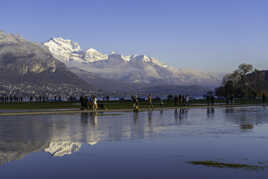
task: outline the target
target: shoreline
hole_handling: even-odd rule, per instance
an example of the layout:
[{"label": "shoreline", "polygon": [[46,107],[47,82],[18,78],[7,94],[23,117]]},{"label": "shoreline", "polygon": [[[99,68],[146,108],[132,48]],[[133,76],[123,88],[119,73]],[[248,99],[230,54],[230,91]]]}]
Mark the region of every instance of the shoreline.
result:
[{"label": "shoreline", "polygon": [[[35,115],[40,115],[59,114],[67,114],[92,113],[93,111],[94,110],[90,110],[70,109],[46,109],[42,111],[41,111],[37,109],[29,109],[29,111],[24,111],[20,112],[19,110],[15,112],[13,112],[10,109],[11,112],[0,112],[0,117],[3,116],[16,116]],[[137,112],[152,111],[171,110],[173,110],[182,108],[186,109],[197,108],[218,108],[237,107],[241,107],[260,106],[265,106],[263,107],[267,106],[263,104],[234,104],[230,105],[224,104],[216,104],[212,106],[204,105],[194,105],[179,107],[157,107],[150,109],[152,108],[139,108],[141,109]],[[133,112],[135,111],[131,108],[127,109],[101,109],[96,111],[96,113],[113,112]]]}]

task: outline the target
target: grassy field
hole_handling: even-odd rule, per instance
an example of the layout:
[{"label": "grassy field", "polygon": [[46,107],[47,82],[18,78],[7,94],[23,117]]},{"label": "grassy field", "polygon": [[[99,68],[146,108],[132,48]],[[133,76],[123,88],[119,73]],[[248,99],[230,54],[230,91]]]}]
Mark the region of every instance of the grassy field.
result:
[{"label": "grassy field", "polygon": [[[4,104],[0,104],[0,109],[80,109],[80,103],[62,102],[57,102],[41,103],[35,102],[37,103],[14,103]],[[102,102],[101,101],[97,104],[99,104],[99,109],[129,109],[133,108],[133,103],[131,102],[126,101],[124,102],[116,101],[112,101],[106,102],[108,101]],[[140,108],[148,108],[148,107],[147,103],[143,102],[142,101],[139,105]],[[175,106],[171,103],[166,103],[161,107],[170,107]],[[160,104],[155,103],[154,106],[155,107],[160,107]]]},{"label": "grassy field", "polygon": [[[80,103],[78,102],[74,103],[70,102],[51,102],[41,103],[36,102],[32,103],[17,103],[1,104],[0,102],[0,109],[80,109]],[[130,101],[99,101],[99,109],[132,109],[134,104]],[[155,108],[159,108],[161,107],[165,108],[170,107],[175,107],[174,102],[172,101],[163,101],[164,104],[161,106],[159,101],[155,101],[153,104],[154,109]],[[255,101],[247,100],[236,100],[235,104],[239,105],[240,104],[262,104],[260,100],[253,100]],[[190,102],[189,106],[204,106],[207,104],[206,100],[196,100]],[[139,104],[139,108],[149,108],[149,107],[148,103],[144,102],[140,102]],[[215,101],[215,105],[221,105],[225,104],[225,101],[219,100]]]},{"label": "grassy field", "polygon": [[79,104],[63,102],[52,102],[50,103],[14,103],[4,104],[0,104],[0,109],[54,109],[77,108],[77,109],[80,108]]}]

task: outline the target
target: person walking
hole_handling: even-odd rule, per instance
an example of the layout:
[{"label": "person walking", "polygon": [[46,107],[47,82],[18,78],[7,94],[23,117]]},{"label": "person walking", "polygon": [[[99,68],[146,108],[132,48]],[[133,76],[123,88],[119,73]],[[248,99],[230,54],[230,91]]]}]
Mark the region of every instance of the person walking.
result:
[{"label": "person walking", "polygon": [[210,96],[208,95],[206,96],[207,106],[210,106]]},{"label": "person walking", "polygon": [[160,107],[162,108],[164,104],[164,103],[161,97],[160,100]]},{"label": "person walking", "polygon": [[211,95],[210,98],[210,102],[211,106],[214,106],[215,99],[213,95]]},{"label": "person walking", "polygon": [[83,110],[84,110],[84,97],[82,96],[80,96],[80,109]]},{"label": "person walking", "polygon": [[185,106],[186,106],[186,96],[184,94],[182,97],[182,105]]},{"label": "person walking", "polygon": [[138,96],[134,96],[132,97],[133,101],[133,104],[134,112],[138,112],[139,110],[139,105]]},{"label": "person walking", "polygon": [[89,108],[88,102],[89,104],[88,96],[85,96],[84,99],[84,108],[88,110]]},{"label": "person walking", "polygon": [[175,95],[174,100],[174,104],[176,108],[178,107],[179,103],[179,99],[178,95]]},{"label": "person walking", "polygon": [[190,98],[187,94],[186,99],[186,105],[189,106],[190,104]]},{"label": "person walking", "polygon": [[150,108],[153,108],[152,98],[152,94],[149,94],[148,97],[148,103]]},{"label": "person walking", "polygon": [[182,95],[180,94],[178,98],[178,105],[181,106],[182,104]]},{"label": "person walking", "polygon": [[96,112],[98,108],[97,99],[97,97],[95,96],[93,96],[93,112]]},{"label": "person walking", "polygon": [[263,92],[262,99],[262,103],[265,104],[266,102],[266,96]]}]

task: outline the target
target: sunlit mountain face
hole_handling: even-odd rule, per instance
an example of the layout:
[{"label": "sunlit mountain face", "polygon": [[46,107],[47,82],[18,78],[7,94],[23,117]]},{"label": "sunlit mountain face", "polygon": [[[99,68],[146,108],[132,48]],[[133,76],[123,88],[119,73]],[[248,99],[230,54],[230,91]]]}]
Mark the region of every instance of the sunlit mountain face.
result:
[{"label": "sunlit mountain face", "polygon": [[0,85],[1,93],[4,93],[6,95],[40,95],[57,94],[66,95],[75,91],[75,90],[81,93],[90,89],[90,85],[81,79],[67,68],[66,65],[55,58],[46,47],[39,43],[35,43],[28,41],[17,35],[9,34],[0,31]]},{"label": "sunlit mountain face", "polygon": [[[114,52],[110,54],[104,54],[95,49],[91,48],[83,51],[78,43],[59,37],[50,40],[44,43],[55,58],[64,63],[71,71],[90,83],[93,83],[99,87],[104,89],[108,86],[116,86],[122,90],[127,87],[141,86],[146,87],[166,85],[176,85],[187,86],[191,85],[208,86],[215,86],[219,84],[221,77],[217,74],[208,73],[179,69],[166,65],[155,58],[144,55],[122,55]],[[102,85],[97,81],[105,81]],[[118,85],[109,85],[113,83]]]}]

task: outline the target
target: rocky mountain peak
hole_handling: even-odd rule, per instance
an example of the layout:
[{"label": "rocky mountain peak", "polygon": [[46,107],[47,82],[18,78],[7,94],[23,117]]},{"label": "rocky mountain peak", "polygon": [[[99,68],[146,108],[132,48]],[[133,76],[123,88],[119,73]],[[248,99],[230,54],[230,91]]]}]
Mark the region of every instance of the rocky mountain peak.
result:
[{"label": "rocky mountain peak", "polygon": [[[81,50],[79,45],[76,43],[79,47],[77,50],[73,50],[73,45],[72,48],[66,48],[71,46],[69,45],[61,45],[61,43],[56,43],[46,43],[43,45],[47,46],[54,57],[63,62],[70,68],[76,68],[84,71],[81,77],[85,78],[86,72],[93,74],[98,78],[110,80],[117,80],[125,83],[146,84],[156,84],[160,85],[164,84],[181,85],[210,85],[217,84],[219,80],[215,76],[208,73],[196,72],[181,70],[167,65],[152,57],[144,55],[131,55],[125,56],[114,52],[108,55],[102,53],[95,49],[90,48],[85,51]],[[57,41],[63,42],[67,44],[72,44],[71,40],[65,40],[61,38]],[[79,70],[75,70],[76,75],[81,75]]]}]

